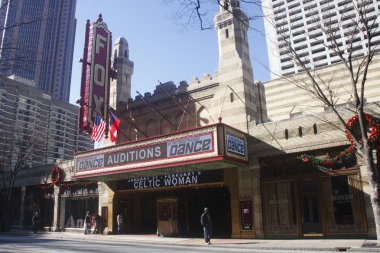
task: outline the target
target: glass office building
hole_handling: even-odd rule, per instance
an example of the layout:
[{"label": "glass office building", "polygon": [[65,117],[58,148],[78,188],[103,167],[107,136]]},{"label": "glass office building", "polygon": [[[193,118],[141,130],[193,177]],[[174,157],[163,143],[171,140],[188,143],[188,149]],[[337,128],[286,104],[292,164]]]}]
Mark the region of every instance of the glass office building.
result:
[{"label": "glass office building", "polygon": [[76,0],[62,0],[58,1],[40,0],[28,0],[8,1],[2,0],[0,12],[0,67],[0,76],[9,76],[14,75],[34,81],[37,85],[39,89],[52,96],[52,98],[67,102],[69,102],[72,63],[74,46],[76,23],[75,14],[76,4]]}]

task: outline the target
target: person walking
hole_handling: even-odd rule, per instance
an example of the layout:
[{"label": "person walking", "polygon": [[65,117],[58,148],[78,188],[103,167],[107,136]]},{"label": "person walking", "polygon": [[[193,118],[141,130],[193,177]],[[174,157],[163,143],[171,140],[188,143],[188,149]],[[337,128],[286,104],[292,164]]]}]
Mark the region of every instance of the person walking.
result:
[{"label": "person walking", "polygon": [[91,212],[87,211],[85,216],[84,223],[84,234],[90,234],[91,228],[91,218],[90,213]]},{"label": "person walking", "polygon": [[37,232],[40,221],[40,216],[39,218],[38,212],[35,212],[35,213],[32,218],[32,225],[33,233],[36,234]]},{"label": "person walking", "polygon": [[94,234],[98,234],[100,231],[100,222],[101,218],[98,213],[97,215],[96,213],[95,218],[95,227],[93,233]]},{"label": "person walking", "polygon": [[120,212],[117,216],[117,220],[118,232],[119,235],[122,234],[123,230],[122,232],[123,224],[123,217],[121,213]]},{"label": "person walking", "polygon": [[212,221],[207,207],[205,207],[204,210],[204,212],[202,213],[200,221],[201,221],[201,225],[203,226],[203,230],[204,234],[205,243],[209,245],[210,244],[211,244],[212,228]]}]

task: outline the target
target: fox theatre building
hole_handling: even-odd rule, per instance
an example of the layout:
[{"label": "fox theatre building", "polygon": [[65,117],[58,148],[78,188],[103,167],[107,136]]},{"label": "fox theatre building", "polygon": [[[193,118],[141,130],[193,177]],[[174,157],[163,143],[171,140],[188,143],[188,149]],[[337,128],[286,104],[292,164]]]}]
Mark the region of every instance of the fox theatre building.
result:
[{"label": "fox theatre building", "polygon": [[213,125],[176,133],[108,147],[75,155],[76,179],[97,180],[99,183],[99,209],[102,217],[105,222],[105,233],[115,233],[117,214],[123,215],[123,232],[133,234],[157,234],[163,236],[177,236],[190,237],[203,235],[200,223],[200,216],[203,211],[204,207],[208,207],[211,213],[214,225],[214,235],[218,237],[242,237],[242,230],[246,230],[246,236],[252,236],[252,200],[240,201],[238,195],[238,170],[245,170],[248,163],[246,134],[221,123]]}]

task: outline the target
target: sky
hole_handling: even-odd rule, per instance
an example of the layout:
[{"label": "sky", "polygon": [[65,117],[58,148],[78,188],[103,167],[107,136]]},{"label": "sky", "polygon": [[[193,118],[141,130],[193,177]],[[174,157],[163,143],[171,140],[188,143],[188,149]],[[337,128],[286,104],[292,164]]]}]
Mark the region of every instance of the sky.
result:
[{"label": "sky", "polygon": [[[80,96],[81,64],[79,61],[83,55],[85,27],[87,18],[92,22],[96,21],[100,12],[112,35],[113,44],[118,37],[124,37],[129,43],[129,59],[134,62],[134,72],[132,76],[132,88],[131,95],[133,99],[139,91],[142,95],[146,92],[153,93],[158,83],[172,81],[178,86],[180,81],[189,81],[194,77],[202,78],[203,74],[208,73],[213,76],[218,66],[219,59],[217,34],[215,30],[201,30],[199,25],[195,25],[185,28],[172,19],[176,9],[162,0],[101,0],[77,0],[76,16],[77,22],[72,74],[71,84],[70,103],[74,104]],[[250,47],[250,53],[255,80],[267,81],[270,77],[267,69],[268,63],[264,31],[262,20],[255,20],[249,24],[255,29],[250,29],[248,35]],[[246,6],[246,12],[255,12],[258,7],[254,5]],[[217,11],[213,11],[208,19],[212,21]]]}]

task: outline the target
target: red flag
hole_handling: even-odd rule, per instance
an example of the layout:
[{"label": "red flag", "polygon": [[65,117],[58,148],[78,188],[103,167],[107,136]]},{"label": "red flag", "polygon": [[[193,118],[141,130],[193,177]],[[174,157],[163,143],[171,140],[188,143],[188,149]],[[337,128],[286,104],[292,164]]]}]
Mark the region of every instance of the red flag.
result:
[{"label": "red flag", "polygon": [[102,118],[98,115],[95,118],[94,125],[92,131],[91,137],[93,141],[98,142],[103,138],[104,133],[106,126],[106,124]]},{"label": "red flag", "polygon": [[120,123],[120,119],[110,111],[109,110],[110,118],[110,138],[111,142],[115,142],[115,141],[117,137],[118,130]]}]

